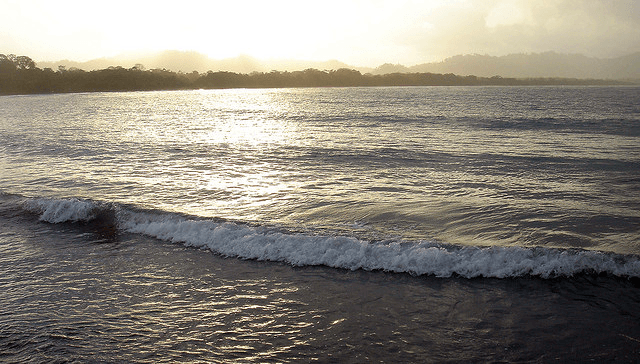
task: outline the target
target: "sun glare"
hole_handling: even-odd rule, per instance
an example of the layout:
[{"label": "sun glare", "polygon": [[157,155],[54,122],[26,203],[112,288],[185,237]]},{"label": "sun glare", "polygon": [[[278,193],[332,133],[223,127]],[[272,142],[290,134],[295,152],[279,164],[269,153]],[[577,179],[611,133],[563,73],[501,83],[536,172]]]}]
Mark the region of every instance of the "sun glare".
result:
[{"label": "sun glare", "polygon": [[[210,144],[225,145],[233,147],[248,147],[255,148],[261,145],[276,144],[285,141],[291,132],[286,122],[273,116],[284,114],[288,106],[278,102],[277,95],[280,90],[272,90],[268,92],[258,89],[236,89],[234,90],[220,90],[202,91],[202,109],[204,113],[213,116],[200,121],[208,132],[200,134],[202,143]],[[244,110],[240,115],[237,110]],[[194,134],[194,138],[199,136]]]},{"label": "sun glare", "polygon": [[287,0],[259,1],[250,0],[212,1],[184,0],[175,5],[155,4],[146,1],[112,0],[106,3],[68,0],[61,3],[41,0],[5,0],[0,7],[0,43],[3,53],[28,55],[37,62],[68,60],[82,62],[103,58],[134,58],[164,51],[193,51],[218,60],[244,55],[271,62],[280,60],[321,61],[337,60],[355,67],[377,67],[385,63],[399,63],[407,66],[437,61],[459,54],[479,53],[495,55],[524,52],[539,52],[578,53],[601,58],[615,57],[638,51],[638,20],[628,14],[636,14],[640,5],[632,1],[587,1],[481,0],[328,0],[321,2],[308,2]]}]

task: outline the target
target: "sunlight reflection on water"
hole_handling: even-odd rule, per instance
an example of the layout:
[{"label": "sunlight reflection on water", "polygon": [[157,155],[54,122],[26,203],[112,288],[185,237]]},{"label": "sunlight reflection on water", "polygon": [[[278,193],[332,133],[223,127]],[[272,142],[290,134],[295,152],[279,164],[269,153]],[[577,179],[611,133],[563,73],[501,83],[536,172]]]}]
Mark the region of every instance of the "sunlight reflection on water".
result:
[{"label": "sunlight reflection on water", "polygon": [[[0,98],[0,314],[0,345],[16,361],[69,361],[78,358],[109,362],[238,361],[416,362],[428,360],[532,362],[549,360],[586,361],[604,357],[637,358],[638,304],[637,280],[607,275],[599,259],[636,267],[638,259],[613,256],[606,251],[639,254],[638,227],[640,223],[640,88],[441,88],[412,88],[233,90],[45,95]],[[465,278],[464,271],[483,272],[499,264],[534,265],[529,258],[542,256],[551,279],[518,274],[505,279]],[[363,271],[370,268],[415,273],[412,263],[427,249],[444,254],[445,272],[463,275],[446,278]],[[123,212],[122,225],[106,236],[95,220],[73,222],[77,206]],[[51,210],[72,215],[50,224],[38,220],[45,211],[25,209],[21,201],[42,199]],[[559,255],[574,257],[577,277],[555,277]],[[593,264],[572,249],[558,251],[539,247],[599,249]],[[339,264],[353,256],[393,265]],[[480,249],[482,245],[514,246],[525,254],[518,258],[499,247]],[[424,273],[438,275],[438,264],[426,256]],[[467,250],[478,259],[457,259],[453,252]],[[430,239],[459,245],[420,245]],[[234,246],[228,250],[211,248],[214,242]],[[394,270],[395,262],[410,263],[404,270]],[[499,252],[495,260],[485,258],[490,251]],[[366,253],[374,248],[384,248],[379,255]],[[212,249],[204,251],[171,242]],[[225,259],[215,252],[242,258]]]},{"label": "sunlight reflection on water", "polygon": [[[257,89],[32,96],[3,111],[12,124],[2,124],[8,175],[2,179],[19,194],[87,197],[209,217],[219,217],[302,230],[350,235],[354,231],[366,238],[436,239],[462,244],[571,246],[619,248],[621,252],[637,251],[637,239],[625,221],[638,221],[637,178],[640,144],[636,131],[639,114],[622,102],[635,103],[637,88],[416,88]],[[596,235],[579,231],[591,219],[600,215],[613,216],[620,226],[606,227]],[[578,102],[592,93],[594,103]]]}]

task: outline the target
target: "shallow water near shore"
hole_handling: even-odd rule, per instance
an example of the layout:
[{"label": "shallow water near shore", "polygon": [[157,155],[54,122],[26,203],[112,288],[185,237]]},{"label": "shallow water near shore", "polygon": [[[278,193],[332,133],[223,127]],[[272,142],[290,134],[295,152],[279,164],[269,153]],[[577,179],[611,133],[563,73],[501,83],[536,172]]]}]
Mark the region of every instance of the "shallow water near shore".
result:
[{"label": "shallow water near shore", "polygon": [[632,362],[640,352],[639,312],[640,288],[637,280],[587,275],[556,279],[522,278],[509,279],[417,277],[405,274],[343,270],[319,266],[294,267],[284,264],[224,258],[211,253],[128,233],[104,242],[98,233],[74,224],[50,225],[22,217],[7,220],[0,239],[2,246],[2,320],[0,344],[3,358],[13,361],[172,362],[181,361],[248,362],[253,361],[280,362],[317,360],[323,362],[459,362],[476,361],[541,362],[594,360]]}]

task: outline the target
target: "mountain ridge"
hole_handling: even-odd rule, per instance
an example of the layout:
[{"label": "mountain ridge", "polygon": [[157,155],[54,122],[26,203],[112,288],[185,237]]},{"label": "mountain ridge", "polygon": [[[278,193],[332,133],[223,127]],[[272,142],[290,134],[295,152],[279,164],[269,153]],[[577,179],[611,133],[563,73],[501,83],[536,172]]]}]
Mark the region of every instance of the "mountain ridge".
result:
[{"label": "mountain ridge", "polygon": [[524,78],[549,77],[605,79],[640,79],[640,52],[632,53],[624,56],[613,58],[600,58],[590,57],[580,54],[564,54],[553,52],[543,52],[545,53],[517,54],[512,54],[504,56],[475,55],[459,55],[448,58],[441,62],[417,65],[408,68],[410,72],[452,73],[462,75],[474,75],[482,77],[489,77],[494,76]]},{"label": "mountain ridge", "polygon": [[59,65],[69,68],[77,68],[87,71],[103,69],[113,66],[118,66],[129,68],[142,64],[146,69],[164,69],[176,72],[190,73],[194,71],[205,73],[209,71],[225,71],[238,73],[267,72],[274,70],[283,71],[296,71],[311,68],[330,70],[344,68],[356,68],[345,63],[336,60],[322,61],[276,60],[262,60],[246,55],[240,55],[235,57],[222,59],[213,59],[203,54],[193,51],[180,51],[171,50],[151,54],[141,55],[122,55],[114,57],[102,58],[81,62],[66,60],[51,62],[37,62],[38,67],[57,69]]},{"label": "mountain ridge", "polygon": [[240,73],[279,71],[297,71],[312,68],[322,70],[336,70],[342,68],[353,69],[365,73],[377,74],[400,73],[437,73],[441,74],[472,75],[480,77],[494,77],[532,78],[547,77],[591,79],[640,80],[640,52],[631,53],[627,55],[613,58],[600,58],[590,57],[580,54],[565,54],[553,52],[535,53],[516,53],[503,56],[495,56],[475,54],[458,55],[447,58],[442,61],[406,66],[399,64],[384,64],[374,68],[352,66],[336,60],[322,61],[278,60],[262,60],[246,55],[223,59],[212,59],[205,55],[194,51],[166,51],[153,54],[141,55],[124,55],[108,58],[101,58],[83,62],[65,60],[53,62],[37,62],[38,67],[56,69],[60,66],[82,69],[87,71],[107,68],[111,66],[119,66],[127,68],[141,65],[149,69],[165,69],[177,72],[190,73],[194,71],[205,73],[209,71],[226,71]]}]

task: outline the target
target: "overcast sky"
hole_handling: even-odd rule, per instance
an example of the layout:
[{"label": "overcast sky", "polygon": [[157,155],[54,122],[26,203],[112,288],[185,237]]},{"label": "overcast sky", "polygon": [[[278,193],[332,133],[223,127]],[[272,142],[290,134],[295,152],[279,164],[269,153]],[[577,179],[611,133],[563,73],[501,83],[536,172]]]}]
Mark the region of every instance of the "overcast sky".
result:
[{"label": "overcast sky", "polygon": [[55,61],[65,59],[81,61],[127,53],[169,50],[197,51],[218,60],[243,54],[263,59],[338,60],[357,66],[377,66],[383,63],[398,63],[410,65],[442,60],[453,55],[478,53],[498,56],[507,54],[553,51],[561,53],[579,53],[594,57],[609,58],[640,51],[640,0],[432,0],[420,1],[398,0],[258,1],[240,0],[218,1],[76,1],[0,0],[0,53],[26,55],[37,61]]}]

